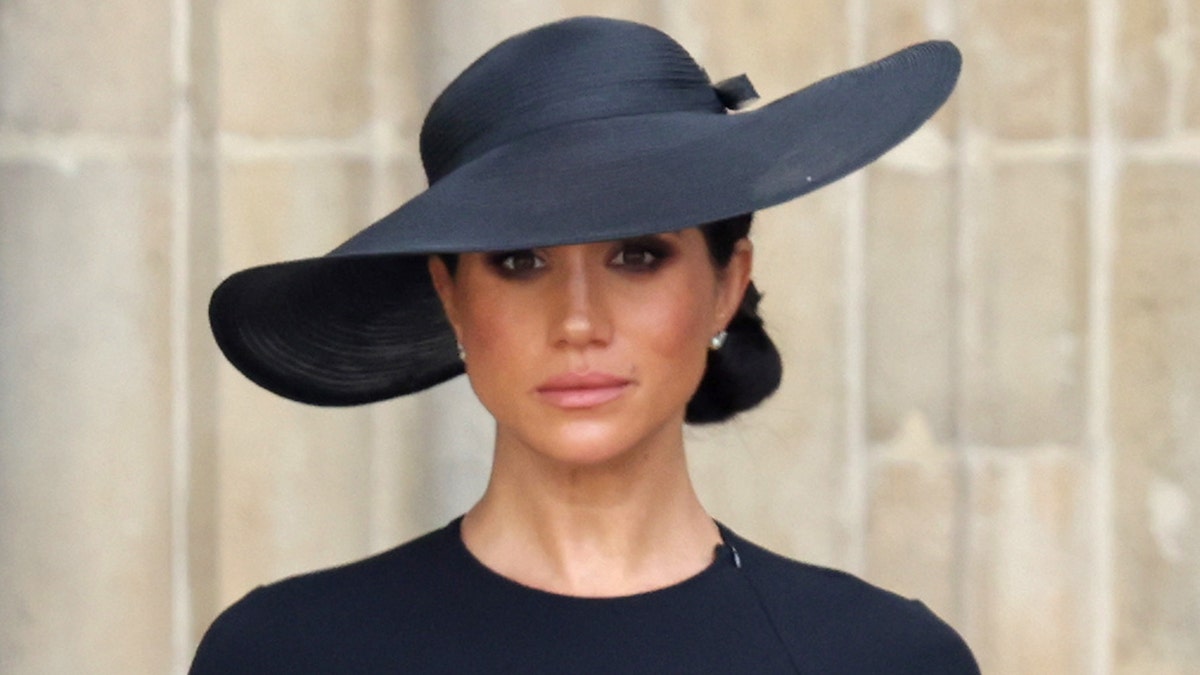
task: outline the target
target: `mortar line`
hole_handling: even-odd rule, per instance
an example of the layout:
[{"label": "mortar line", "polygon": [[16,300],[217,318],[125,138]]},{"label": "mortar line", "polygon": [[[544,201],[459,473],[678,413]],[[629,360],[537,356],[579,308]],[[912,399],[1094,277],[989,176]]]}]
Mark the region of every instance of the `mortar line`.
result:
[{"label": "mortar line", "polygon": [[191,537],[188,514],[191,480],[190,378],[188,325],[189,321],[188,301],[190,293],[190,209],[192,119],[189,99],[191,28],[188,0],[171,0],[172,83],[173,113],[170,141],[171,149],[172,200],[170,258],[170,326],[171,412],[170,416],[171,450],[170,502],[171,634],[172,671],[181,675],[187,671],[192,651],[193,605],[190,580],[189,547]]},{"label": "mortar line", "polygon": [[[372,0],[368,7],[369,24],[368,29],[368,75],[370,140],[368,201],[372,218],[380,213],[379,205],[382,201],[383,185],[386,166],[379,150],[379,144],[386,141],[381,132],[379,116],[381,105],[380,89],[383,85],[381,74],[381,52],[385,29],[380,2]],[[366,531],[368,548],[374,550],[383,538],[381,521],[384,507],[381,495],[385,487],[382,483],[382,442],[385,432],[381,406],[370,406],[367,412],[369,429],[367,490],[368,494]]]},{"label": "mortar line", "polygon": [[1168,64],[1166,82],[1167,93],[1166,108],[1166,127],[1168,136],[1174,136],[1186,129],[1186,116],[1189,70],[1195,65],[1187,48],[1188,7],[1184,0],[1166,0],[1165,5],[1168,27],[1166,40]]},{"label": "mortar line", "polygon": [[[69,161],[95,159],[117,161],[125,159],[165,159],[174,154],[174,136],[166,141],[95,133],[30,134],[11,131],[0,131],[0,160],[62,164],[64,156]],[[414,147],[390,133],[382,133],[373,127],[346,139],[257,138],[225,132],[218,136],[224,154],[235,161],[304,159],[325,156],[401,161],[420,160]],[[1055,163],[1085,160],[1094,149],[1090,139],[1063,139],[1020,141],[980,137],[976,136],[976,151],[999,164],[1040,162]],[[1150,162],[1192,163],[1200,161],[1200,133],[1179,132],[1165,137],[1122,142],[1122,156]],[[878,161],[882,165],[902,169],[907,167],[902,158],[885,156]]]},{"label": "mortar line", "polygon": [[415,150],[407,145],[396,141],[390,134],[380,134],[376,124],[372,122],[351,136],[340,138],[287,138],[255,137],[225,132],[220,134],[223,152],[236,160],[251,159],[303,158],[325,156],[370,159],[377,155],[391,157],[412,158],[416,156]]},{"label": "mortar line", "polygon": [[[861,575],[866,573],[868,532],[870,459],[868,453],[866,433],[865,360],[866,265],[865,254],[868,212],[867,197],[868,170],[862,170],[847,178],[846,226],[844,230],[843,255],[844,312],[843,317],[845,367],[843,375],[846,457],[843,509],[844,526],[847,534],[847,568]],[[846,4],[848,66],[864,62],[867,49],[866,39],[868,8],[866,0],[849,0]]]},{"label": "mortar line", "polygon": [[165,159],[173,152],[173,137],[164,142],[161,138],[149,140],[143,137],[89,133],[74,133],[52,134],[5,131],[0,133],[0,160],[30,162],[57,165],[93,158],[115,162],[133,159]]},{"label": "mortar line", "polygon": [[[371,218],[380,217],[397,205],[386,203],[392,193],[387,179],[389,162],[398,158],[412,158],[412,151],[396,152],[398,145],[387,122],[385,105],[389,83],[388,69],[384,61],[389,41],[398,33],[388,20],[387,3],[382,0],[374,0],[370,3],[369,50],[369,118],[368,143],[370,180],[368,194]],[[394,427],[394,406],[370,406],[368,412],[370,433],[368,462],[367,547],[371,553],[392,545],[396,519],[396,500],[401,497],[396,494],[394,457],[390,456],[388,439],[403,431]]]},{"label": "mortar line", "polygon": [[[973,151],[968,106],[962,93],[969,88],[959,84],[952,121],[955,139],[955,174],[951,200],[954,213],[948,296],[949,345],[948,355],[950,413],[949,424],[950,443],[953,455],[954,511],[952,542],[953,610],[963,631],[968,634],[975,633],[977,619],[969,612],[969,575],[974,521],[971,505],[971,467],[964,420],[966,403],[965,367],[969,360],[967,352],[969,341],[967,316],[971,299],[968,281],[972,259],[973,230],[969,190]],[[961,31],[962,20],[959,7],[951,1],[947,9],[952,33],[956,35]]]},{"label": "mortar line", "polygon": [[1115,90],[1117,17],[1118,7],[1116,0],[1092,0],[1090,5],[1089,76],[1091,159],[1088,165],[1088,231],[1090,238],[1088,312],[1088,350],[1086,434],[1090,458],[1089,467],[1092,507],[1089,531],[1092,547],[1088,589],[1093,630],[1088,657],[1090,673],[1107,675],[1113,671],[1112,642],[1114,634],[1113,574],[1114,556],[1112,495],[1114,450],[1110,436],[1111,337],[1115,238],[1114,212],[1118,185],[1119,159],[1110,95]]}]

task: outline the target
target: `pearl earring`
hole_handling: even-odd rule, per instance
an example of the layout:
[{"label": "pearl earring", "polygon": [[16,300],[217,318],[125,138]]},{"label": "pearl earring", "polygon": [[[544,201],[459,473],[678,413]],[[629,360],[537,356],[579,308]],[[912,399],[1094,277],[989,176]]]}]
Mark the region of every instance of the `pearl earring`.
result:
[{"label": "pearl earring", "polygon": [[709,348],[713,351],[719,350],[726,342],[728,335],[727,330],[721,330],[711,338]]},{"label": "pearl earring", "polygon": [[456,340],[457,355],[460,361],[465,362],[467,357],[467,355],[464,347],[461,343]]}]

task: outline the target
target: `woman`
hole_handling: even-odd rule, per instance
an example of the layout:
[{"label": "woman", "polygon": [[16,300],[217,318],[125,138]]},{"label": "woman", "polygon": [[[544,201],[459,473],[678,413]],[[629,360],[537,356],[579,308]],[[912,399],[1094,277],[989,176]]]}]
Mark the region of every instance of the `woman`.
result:
[{"label": "woman", "polygon": [[756,405],[777,387],[779,357],[763,329],[751,276],[750,214],[822,186],[866,164],[916,129],[948,97],[959,71],[959,53],[947,43],[924,44],[801,90],[757,111],[732,114],[754,93],[745,77],[713,85],[680,45],[650,27],[610,19],[582,18],[551,24],[508,39],[474,62],[433,104],[420,137],[430,188],[326,256],[245,270],[227,279],[214,294],[210,311],[215,337],[228,359],[254,381],[288,398],[320,405],[358,405],[418,391],[466,371],[473,389],[497,422],[492,475],[481,501],[449,526],[367,560],[258,588],[229,609],[208,629],[192,672],[482,672],[961,673],[978,671],[962,639],[924,607],[842,574],[783,559],[737,537],[706,514],[688,479],[682,436],[684,422],[717,422]]}]

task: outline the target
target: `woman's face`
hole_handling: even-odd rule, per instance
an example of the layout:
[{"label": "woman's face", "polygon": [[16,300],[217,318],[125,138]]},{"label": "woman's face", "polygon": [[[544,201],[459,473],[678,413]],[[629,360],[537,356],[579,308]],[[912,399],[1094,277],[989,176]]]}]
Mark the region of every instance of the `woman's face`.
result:
[{"label": "woman's face", "polygon": [[693,227],[679,232],[606,242],[503,252],[461,254],[453,276],[439,258],[431,258],[430,271],[448,316],[465,351],[467,373],[478,398],[497,420],[498,448],[511,444],[569,464],[594,464],[616,459],[638,448],[678,437],[686,405],[701,380],[710,340],[733,316],[750,277],[751,251],[748,240],[740,241],[727,268],[715,268],[702,233]]}]

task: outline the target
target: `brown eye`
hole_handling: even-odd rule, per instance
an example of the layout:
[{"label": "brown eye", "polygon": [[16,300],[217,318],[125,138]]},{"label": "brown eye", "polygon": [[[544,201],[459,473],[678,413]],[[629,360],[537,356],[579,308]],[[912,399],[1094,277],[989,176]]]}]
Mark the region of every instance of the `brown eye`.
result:
[{"label": "brown eye", "polygon": [[494,255],[490,259],[492,266],[498,269],[502,274],[518,276],[532,272],[545,266],[546,262],[531,250],[522,250],[499,253]]},{"label": "brown eye", "polygon": [[612,259],[610,264],[617,267],[624,267],[636,270],[650,270],[655,268],[666,258],[666,251],[658,247],[637,243],[631,243],[623,246]]}]

